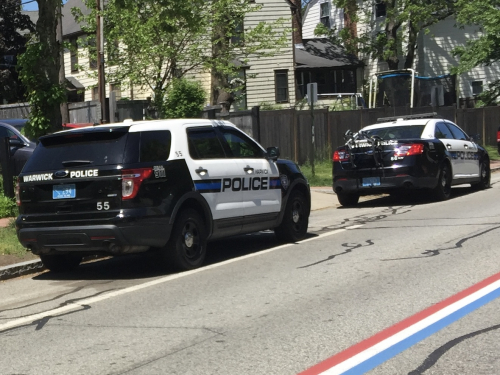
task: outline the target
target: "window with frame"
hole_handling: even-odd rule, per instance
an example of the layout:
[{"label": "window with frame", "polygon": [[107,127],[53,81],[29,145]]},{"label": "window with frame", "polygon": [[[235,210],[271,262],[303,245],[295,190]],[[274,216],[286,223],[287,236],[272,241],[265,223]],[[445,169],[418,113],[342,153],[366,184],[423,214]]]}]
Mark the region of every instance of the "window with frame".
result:
[{"label": "window with frame", "polygon": [[288,70],[280,70],[275,72],[275,91],[276,103],[286,103],[289,101],[288,80]]},{"label": "window with frame", "polygon": [[375,0],[375,18],[384,17],[386,16],[386,5],[385,0]]},{"label": "window with frame", "polygon": [[453,135],[454,138],[460,140],[468,140],[468,136],[461,129],[454,125],[449,123],[446,124],[451,131]]},{"label": "window with frame", "polygon": [[243,17],[237,17],[239,18],[235,20],[235,26],[233,31],[233,35],[231,37],[231,44],[236,45],[240,45],[243,43],[244,39],[244,21]]},{"label": "window with frame", "polygon": [[161,131],[147,131],[141,133],[140,150],[140,162],[152,162],[166,160],[168,159],[170,153],[171,141],[171,135],[170,131],[163,130]]},{"label": "window with frame", "polygon": [[220,130],[222,130],[224,137],[230,148],[232,153],[232,157],[237,158],[260,158],[264,157],[264,151],[253,141],[249,137],[242,133],[236,130],[228,128],[224,128]]},{"label": "window with frame", "polygon": [[483,81],[472,81],[471,83],[472,93],[474,96],[477,95],[481,94],[483,91]]},{"label": "window with frame", "polygon": [[71,38],[70,41],[70,58],[71,72],[78,72],[78,49],[77,38]]},{"label": "window with frame", "polygon": [[435,137],[438,139],[454,139],[453,135],[445,123],[441,122],[440,122],[436,124],[435,131]]},{"label": "window with frame", "polygon": [[97,69],[97,51],[96,42],[95,38],[88,38],[87,41],[88,45],[89,61],[89,68],[93,69]]},{"label": "window with frame", "polygon": [[114,92],[115,94],[115,99],[118,100],[121,98],[121,85],[118,83],[114,83],[110,84],[110,92]]},{"label": "window with frame", "polygon": [[99,100],[99,90],[97,86],[92,88],[92,96],[91,100],[96,101],[94,100]]},{"label": "window with frame", "polygon": [[207,129],[189,129],[187,133],[188,139],[188,144],[190,156],[194,159],[210,159],[225,158],[226,156],[222,145],[214,129],[205,128]]},{"label": "window with frame", "polygon": [[320,21],[325,27],[330,28],[330,14],[329,3],[327,2],[325,2],[320,4]]}]

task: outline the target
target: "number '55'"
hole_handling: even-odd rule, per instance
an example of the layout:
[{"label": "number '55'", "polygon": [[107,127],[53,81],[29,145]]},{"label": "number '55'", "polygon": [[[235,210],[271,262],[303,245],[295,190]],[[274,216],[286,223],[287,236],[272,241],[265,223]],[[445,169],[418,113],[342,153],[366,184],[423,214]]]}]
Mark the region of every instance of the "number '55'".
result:
[{"label": "number '55'", "polygon": [[97,210],[109,210],[110,207],[109,202],[97,202]]}]

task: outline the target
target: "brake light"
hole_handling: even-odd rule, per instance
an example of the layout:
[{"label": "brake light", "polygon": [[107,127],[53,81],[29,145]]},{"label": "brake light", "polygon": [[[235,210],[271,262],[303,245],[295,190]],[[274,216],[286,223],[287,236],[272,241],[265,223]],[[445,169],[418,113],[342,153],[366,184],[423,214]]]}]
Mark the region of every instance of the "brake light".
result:
[{"label": "brake light", "polygon": [[143,181],[151,176],[152,172],[152,168],[142,168],[138,169],[130,169],[122,170],[122,200],[132,199],[136,196]]},{"label": "brake light", "polygon": [[336,150],[333,155],[332,161],[337,162],[345,161],[349,160],[349,152],[345,150]]},{"label": "brake light", "polygon": [[498,131],[497,132],[497,142],[500,142],[500,130]]},{"label": "brake light", "polygon": [[404,144],[397,146],[399,147],[395,149],[395,156],[401,157],[406,156],[418,155],[423,153],[424,151],[424,144],[420,144],[418,143],[416,144]]},{"label": "brake light", "polygon": [[20,189],[20,180],[18,176],[17,178],[17,183],[15,188],[15,192],[16,204],[18,207],[21,206]]}]

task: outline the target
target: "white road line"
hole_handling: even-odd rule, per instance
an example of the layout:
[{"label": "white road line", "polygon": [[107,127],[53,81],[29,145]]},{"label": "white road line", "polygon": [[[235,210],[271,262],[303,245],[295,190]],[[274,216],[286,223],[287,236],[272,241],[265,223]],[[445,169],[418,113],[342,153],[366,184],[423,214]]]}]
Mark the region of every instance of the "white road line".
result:
[{"label": "white road line", "polygon": [[9,322],[0,325],[0,332],[16,327],[31,323],[49,316],[55,316],[72,311],[80,309],[86,305],[90,305],[94,303],[133,292],[153,286],[157,285],[198,273],[224,266],[233,263],[276,251],[285,248],[289,247],[336,234],[362,226],[363,225],[355,225],[344,229],[339,229],[329,232],[320,234],[320,235],[294,243],[285,244],[269,249],[246,255],[196,269],[167,276],[149,282],[96,296],[81,300],[76,303],[72,303],[55,309],[21,318],[13,320]]}]

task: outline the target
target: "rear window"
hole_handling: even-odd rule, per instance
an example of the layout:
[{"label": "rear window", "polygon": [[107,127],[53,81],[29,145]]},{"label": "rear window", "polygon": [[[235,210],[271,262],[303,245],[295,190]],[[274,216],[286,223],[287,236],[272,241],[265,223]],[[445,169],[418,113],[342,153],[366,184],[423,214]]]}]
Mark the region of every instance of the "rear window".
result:
[{"label": "rear window", "polygon": [[22,172],[32,172],[44,170],[52,170],[79,165],[86,166],[98,166],[119,164],[123,163],[124,153],[127,141],[128,127],[126,128],[102,129],[91,129],[94,131],[86,131],[52,135],[40,138],[40,142],[35,149],[33,154],[28,160]]},{"label": "rear window", "polygon": [[425,125],[407,125],[405,126],[393,126],[366,130],[366,133],[370,136],[377,136],[384,140],[398,139],[402,139],[421,138],[422,132],[424,131]]}]

